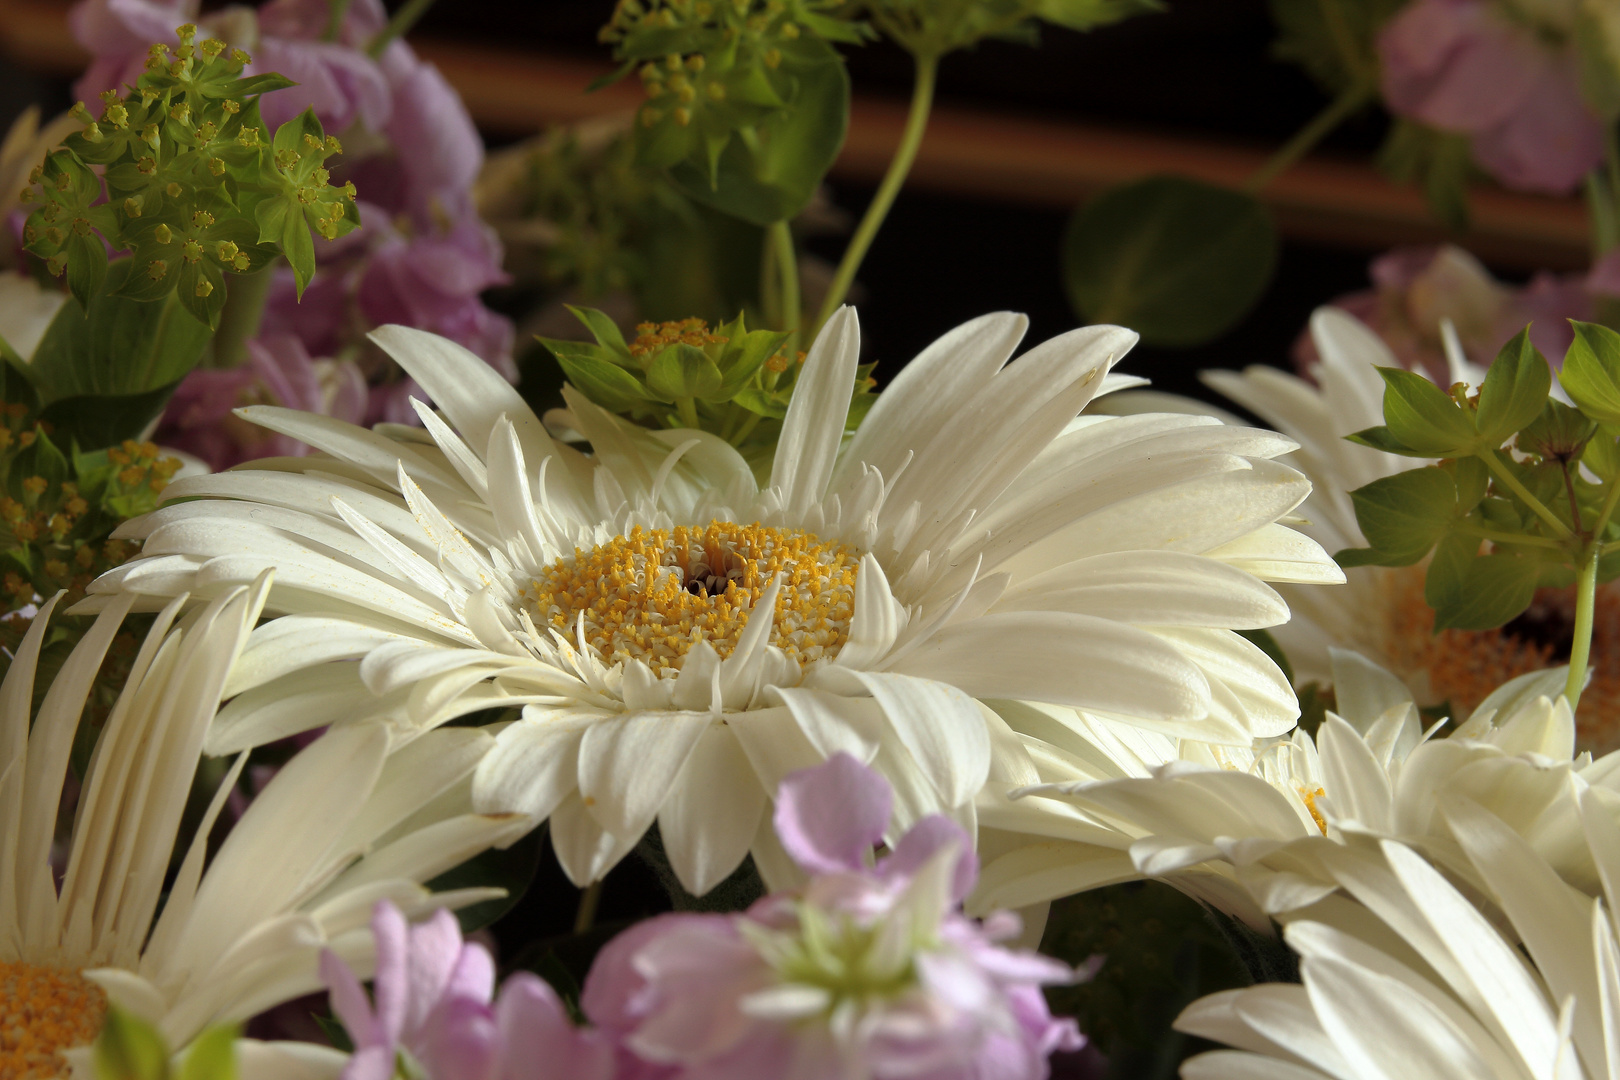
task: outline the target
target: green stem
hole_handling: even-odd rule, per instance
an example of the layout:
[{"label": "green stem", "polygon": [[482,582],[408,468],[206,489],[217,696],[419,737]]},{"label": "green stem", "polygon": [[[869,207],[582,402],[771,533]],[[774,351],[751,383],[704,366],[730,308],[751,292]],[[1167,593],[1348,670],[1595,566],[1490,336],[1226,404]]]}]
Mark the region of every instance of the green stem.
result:
[{"label": "green stem", "polygon": [[728,440],[733,446],[741,446],[761,420],[760,414],[749,412],[748,416],[741,426]]},{"label": "green stem", "polygon": [[694,429],[700,428],[700,423],[694,401],[691,397],[678,397],[676,401],[677,409],[683,423],[687,428]]},{"label": "green stem", "polygon": [[329,42],[336,41],[339,37],[344,19],[352,0],[331,0],[328,25],[323,35],[323,40]]},{"label": "green stem", "polygon": [[1615,510],[1620,501],[1620,477],[1611,481],[1593,528],[1592,537],[1595,542],[1601,542],[1601,538],[1606,529]]},{"label": "green stem", "polygon": [[917,54],[913,96],[900,144],[875,195],[844,254],[807,340],[813,340],[816,333],[845,299],[861,263],[913,164],[926,129],[934,93],[939,57],[932,54]]},{"label": "green stem", "polygon": [[[768,236],[776,267],[775,278],[779,294],[778,308],[779,328],[791,332],[797,332],[801,315],[800,290],[796,251],[790,225],[786,220],[774,222],[769,228]],[[790,342],[788,347],[792,350],[794,343]]]},{"label": "green stem", "polygon": [[232,275],[227,285],[226,299],[221,311],[219,324],[200,366],[218,369],[236,368],[247,361],[246,344],[258,334],[274,277],[275,261],[269,265],[250,274]]},{"label": "green stem", "polygon": [[1544,521],[1558,538],[1567,541],[1573,537],[1571,530],[1548,508],[1526,488],[1498,458],[1499,451],[1492,449],[1484,452],[1479,455],[1495,477],[1511,490],[1539,517]]},{"label": "green stem", "polygon": [[1596,599],[1595,592],[1600,549],[1595,545],[1589,545],[1584,553],[1576,584],[1576,611],[1569,670],[1565,694],[1572,712],[1577,709],[1581,692],[1585,684],[1591,644]]},{"label": "green stem", "polygon": [[1558,541],[1544,537],[1528,535],[1504,533],[1476,526],[1463,524],[1457,527],[1459,532],[1498,544],[1514,544],[1559,549],[1563,547]]},{"label": "green stem", "polygon": [[1362,81],[1354,84],[1339,95],[1300,130],[1244,183],[1243,189],[1250,194],[1258,194],[1281,174],[1294,165],[1338,126],[1376,97],[1376,89],[1370,82]]},{"label": "green stem", "polygon": [[573,929],[575,934],[584,934],[593,928],[603,886],[603,881],[598,880],[587,887],[581,894],[577,910]]},{"label": "green stem", "polygon": [[433,0],[408,0],[405,4],[397,10],[388,23],[367,46],[367,54],[373,58],[380,57],[389,44],[406,34],[433,4]]}]

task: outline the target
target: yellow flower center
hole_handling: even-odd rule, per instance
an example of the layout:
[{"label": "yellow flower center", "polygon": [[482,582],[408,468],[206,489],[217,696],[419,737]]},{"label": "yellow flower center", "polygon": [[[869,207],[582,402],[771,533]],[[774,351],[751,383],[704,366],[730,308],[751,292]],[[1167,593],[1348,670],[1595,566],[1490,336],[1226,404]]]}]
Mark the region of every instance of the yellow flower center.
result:
[{"label": "yellow flower center", "polygon": [[[1424,705],[1448,703],[1455,712],[1472,711],[1490,692],[1512,678],[1568,661],[1574,622],[1573,589],[1540,589],[1527,612],[1500,628],[1486,631],[1433,630],[1433,613],[1423,599],[1423,569],[1413,568],[1395,572],[1388,621],[1389,655],[1396,673],[1410,684],[1421,685],[1426,679],[1429,690]],[[1598,587],[1590,661],[1595,669],[1591,683],[1583,693],[1577,718],[1577,748],[1599,754],[1620,747],[1620,582]]]},{"label": "yellow flower center", "polygon": [[586,639],[609,664],[639,658],[657,672],[679,670],[686,654],[700,641],[706,641],[725,659],[736,647],[760,597],[778,572],[784,575],[770,641],[801,665],[835,656],[848,637],[859,556],[853,548],[798,530],[715,521],[702,528],[679,526],[670,530],[635,528],[628,535],[558,561],[533,582],[530,593],[540,625],[552,627],[571,637],[582,613]]},{"label": "yellow flower center", "polygon": [[0,1076],[10,1080],[38,1080],[67,1076],[70,1070],[60,1051],[92,1043],[103,1025],[107,1004],[104,992],[76,971],[19,962],[0,962]]}]

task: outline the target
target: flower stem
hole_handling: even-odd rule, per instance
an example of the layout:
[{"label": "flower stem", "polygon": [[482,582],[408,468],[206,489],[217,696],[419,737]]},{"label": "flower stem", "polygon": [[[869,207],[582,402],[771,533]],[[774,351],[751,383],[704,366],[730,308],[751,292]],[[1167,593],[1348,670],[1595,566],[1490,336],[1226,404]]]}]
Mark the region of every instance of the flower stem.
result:
[{"label": "flower stem", "polygon": [[573,928],[574,934],[584,934],[593,928],[604,882],[599,880],[592,883],[581,893]]},{"label": "flower stem", "polygon": [[409,0],[394,14],[387,24],[367,46],[367,54],[374,59],[380,57],[388,45],[408,32],[433,4],[433,0]]},{"label": "flower stem", "polygon": [[328,25],[323,35],[322,40],[330,42],[338,40],[347,11],[350,6],[351,0],[331,0]]},{"label": "flower stem", "polygon": [[227,285],[226,299],[221,311],[219,325],[201,362],[202,367],[225,369],[238,367],[247,361],[246,344],[258,334],[274,277],[274,267],[279,259],[253,273],[232,275]]},{"label": "flower stem", "polygon": [[1620,478],[1611,480],[1591,534],[1594,542],[1601,542],[1601,538],[1606,529],[1620,499]]},{"label": "flower stem", "polygon": [[677,409],[683,423],[688,428],[697,430],[701,426],[693,398],[689,397],[678,397],[676,401]]},{"label": "flower stem", "polygon": [[[796,250],[789,223],[785,220],[773,223],[768,229],[768,238],[775,260],[776,271],[775,277],[778,288],[780,328],[794,334],[798,331],[801,314],[801,302]],[[790,349],[796,344],[790,341]]]},{"label": "flower stem", "polygon": [[1590,652],[1596,599],[1595,595],[1600,549],[1597,544],[1590,544],[1583,553],[1583,560],[1578,573],[1576,587],[1576,610],[1569,670],[1565,694],[1572,712],[1578,707],[1580,696],[1585,683]]},{"label": "flower stem", "polygon": [[1370,81],[1362,80],[1351,85],[1329,104],[1301,129],[1244,183],[1243,188],[1248,194],[1258,194],[1280,175],[1295,164],[1337,127],[1374,98],[1375,88]]},{"label": "flower stem", "polygon": [[1521,482],[1498,458],[1499,451],[1490,448],[1479,455],[1495,477],[1511,490],[1539,517],[1544,521],[1558,538],[1567,541],[1573,537],[1571,530],[1531,492]]},{"label": "flower stem", "polygon": [[879,188],[867,210],[841,260],[822,306],[809,335],[809,341],[844,300],[864,257],[906,178],[918,152],[925,131],[933,100],[939,57],[930,53],[915,54],[916,67],[913,96],[902,137]]}]

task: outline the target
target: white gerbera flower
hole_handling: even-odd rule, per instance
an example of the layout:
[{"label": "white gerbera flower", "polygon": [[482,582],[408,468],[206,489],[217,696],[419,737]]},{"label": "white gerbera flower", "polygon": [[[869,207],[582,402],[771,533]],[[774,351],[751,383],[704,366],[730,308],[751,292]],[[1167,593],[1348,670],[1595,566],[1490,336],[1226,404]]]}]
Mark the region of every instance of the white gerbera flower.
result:
[{"label": "white gerbera flower", "polygon": [[[1597,1080],[1620,1074],[1620,966],[1613,890],[1596,900],[1571,888],[1506,823],[1466,798],[1452,798],[1439,811],[1455,834],[1492,919],[1411,848],[1389,841],[1335,859],[1335,879],[1352,898],[1309,909],[1286,927],[1286,940],[1300,955],[1303,986],[1265,985],[1213,995],[1193,1003],[1177,1020],[1178,1029],[1240,1048],[1203,1054],[1181,1066],[1186,1080],[1248,1080],[1260,1076],[1292,1080],[1395,1080],[1411,1076],[1444,1080]],[[1590,791],[1580,802],[1588,841],[1609,886],[1620,880],[1620,837],[1611,814]]]},{"label": "white gerbera flower", "polygon": [[1077,732],[1065,743],[1049,736],[1070,757],[1046,756],[1047,770],[1076,769],[1080,777],[1012,792],[1013,800],[981,800],[985,865],[974,906],[1022,905],[1134,877],[1156,877],[1262,928],[1283,913],[1314,902],[1338,888],[1326,865],[1337,849],[1382,837],[1401,839],[1467,876],[1435,801],[1448,792],[1477,799],[1514,826],[1570,883],[1591,893],[1600,887],[1598,869],[1580,838],[1574,800],[1588,787],[1612,788],[1620,776],[1620,753],[1597,761],[1574,753],[1574,722],[1561,696],[1565,668],[1535,673],[1500,687],[1450,739],[1425,739],[1411,697],[1397,679],[1356,655],[1338,652],[1332,668],[1344,715],[1329,711],[1315,741],[1303,731],[1247,749],[1181,743],[1174,758],[1156,765],[1143,761],[1124,778],[1098,780]]},{"label": "white gerbera flower", "polygon": [[579,884],[600,878],[655,820],[686,888],[706,892],[756,847],[767,876],[782,863],[764,809],[781,776],[843,749],[876,766],[896,789],[896,829],[938,810],[973,826],[973,799],[991,774],[1025,784],[1039,778],[1021,740],[974,698],[1024,698],[1088,707],[1166,731],[1237,743],[1287,730],[1298,713],[1291,689],[1264,653],[1231,631],[1282,621],[1287,609],[1260,579],[1320,580],[1338,573],[1318,546],[1277,524],[1309,491],[1301,475],[1269,460],[1294,446],[1276,435],[1185,416],[1077,417],[1136,336],[1113,326],[1073,330],[1008,364],[1028,321],[1010,313],[983,317],[952,331],[904,368],[845,446],[844,426],[860,345],[855,314],[846,308],[831,319],[806,360],[764,489],[732,446],[700,431],[646,431],[566,391],[591,457],[554,442],[516,393],[470,353],[431,334],[390,326],[374,335],[442,408],[445,419],[417,404],[425,428],[368,432],[318,416],[258,407],[243,415],[322,450],[326,456],[271,462],[172,485],[170,498],[209,497],[168,505],[124,530],[145,540],[144,557],[101,579],[93,592],[207,593],[277,565],[270,609],[287,614],[256,631],[207,746],[224,753],[318,725],[386,717],[404,738],[481,708],[526,706],[477,773],[479,806],[551,817],[551,837],[564,869]]},{"label": "white gerbera flower", "polygon": [[247,639],[269,587],[268,575],[249,588],[232,588],[175,623],[182,600],[166,606],[148,635],[96,744],[80,793],[57,886],[51,852],[70,752],[90,687],[133,596],[110,603],[64,664],[29,725],[34,676],[55,599],[45,605],[26,635],[0,689],[0,1017],[0,1076],[52,1075],[57,1053],[91,1041],[99,1029],[108,998],[157,1026],[177,1050],[209,1024],[240,1019],[321,987],[316,967],[322,945],[370,961],[367,921],[373,902],[386,896],[414,911],[488,898],[490,889],[431,896],[418,883],[522,832],[524,822],[459,812],[454,798],[493,739],[480,731],[448,730],[388,758],[388,733],[377,723],[354,725],[322,737],[283,767],[237,822],[204,871],[209,834],[247,759],[245,754],[228,770],[173,880],[166,878],[203,740],[233,659]]},{"label": "white gerbera flower", "polygon": [[[1464,719],[1496,687],[1520,675],[1545,668],[1566,656],[1573,626],[1574,602],[1569,591],[1543,590],[1526,615],[1499,630],[1433,632],[1433,614],[1424,598],[1424,565],[1396,568],[1369,566],[1350,569],[1346,589],[1280,588],[1294,618],[1275,632],[1300,678],[1329,682],[1329,648],[1360,652],[1402,679],[1422,706],[1448,704],[1453,715]],[[1306,521],[1297,527],[1332,552],[1365,545],[1348,493],[1377,479],[1423,465],[1422,460],[1393,456],[1345,441],[1344,436],[1382,423],[1383,383],[1375,368],[1400,364],[1378,336],[1349,314],[1329,306],[1314,313],[1310,329],[1322,361],[1311,372],[1316,385],[1272,368],[1256,366],[1241,372],[1205,372],[1205,381],[1299,443],[1301,448],[1286,460],[1310,477],[1314,489],[1297,513]],[[1582,696],[1578,724],[1579,745],[1601,753],[1620,746],[1620,585],[1600,587],[1592,653],[1594,677]],[[1450,350],[1453,380],[1479,385],[1484,372],[1464,361],[1456,348]]]}]

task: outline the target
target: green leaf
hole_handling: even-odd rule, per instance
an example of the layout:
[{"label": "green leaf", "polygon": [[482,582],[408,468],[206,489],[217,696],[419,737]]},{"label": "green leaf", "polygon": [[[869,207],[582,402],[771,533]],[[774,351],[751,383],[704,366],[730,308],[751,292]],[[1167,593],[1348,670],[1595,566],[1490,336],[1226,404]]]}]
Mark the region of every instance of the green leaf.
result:
[{"label": "green leaf", "polygon": [[1345,436],[1347,441],[1374,449],[1398,455],[1427,458],[1433,455],[1418,452],[1406,446],[1394,437],[1386,426],[1376,426]]},{"label": "green leaf", "polygon": [[1425,602],[1433,609],[1453,609],[1461,602],[1468,568],[1479,555],[1480,540],[1462,533],[1451,533],[1438,542],[1427,568],[1425,582]]},{"label": "green leaf", "polygon": [[794,50],[791,72],[798,85],[788,108],[778,110],[753,127],[751,137],[729,139],[710,177],[706,149],[697,146],[698,160],[689,155],[669,169],[670,178],[689,198],[760,226],[791,218],[807,206],[841,148],[848,123],[850,83],[842,58],[826,42],[802,37]]},{"label": "green leaf", "polygon": [[234,1025],[219,1025],[206,1030],[193,1041],[186,1053],[179,1080],[236,1080],[237,1072],[235,1045],[238,1032]]},{"label": "green leaf", "polygon": [[166,1080],[168,1073],[168,1048],[162,1035],[156,1029],[115,1006],[110,1006],[102,1030],[94,1045],[93,1060],[97,1080]]},{"label": "green leaf", "polygon": [[1435,466],[1411,470],[1377,480],[1350,493],[1360,527],[1375,555],[1359,558],[1357,565],[1370,563],[1391,566],[1411,565],[1423,558],[1447,530],[1455,516],[1457,504],[1456,483],[1448,472]]},{"label": "green leaf", "polygon": [[41,410],[40,418],[54,426],[60,438],[68,445],[76,444],[83,448],[99,448],[117,445],[126,439],[136,439],[163,410],[179,385],[177,381],[141,393],[129,394],[75,396],[56,400]]},{"label": "green leaf", "polygon": [[1604,425],[1587,443],[1581,458],[1582,463],[1604,481],[1611,481],[1620,475],[1620,433]]},{"label": "green leaf", "polygon": [[590,331],[600,345],[608,348],[628,362],[632,359],[629,349],[617,324],[603,312],[593,308],[564,305]]},{"label": "green leaf", "polygon": [[1551,372],[1546,360],[1531,342],[1528,326],[1501,348],[1480,389],[1475,424],[1482,442],[1497,446],[1531,423],[1543,412],[1551,386]]},{"label": "green leaf", "polygon": [[1422,376],[1399,368],[1379,367],[1378,371],[1385,381],[1384,416],[1391,436],[1402,444],[1431,457],[1451,457],[1472,454],[1479,441],[1473,421],[1449,395]]},{"label": "green leaf", "polygon": [[1270,11],[1278,32],[1273,52],[1277,57],[1300,65],[1321,87],[1335,94],[1378,73],[1375,39],[1384,22],[1404,5],[1405,0],[1360,0],[1354,3],[1332,2],[1319,3],[1296,0],[1270,0]]},{"label": "green leaf", "polygon": [[593,401],[611,412],[622,413],[643,407],[649,402],[661,400],[634,376],[623,368],[590,355],[556,347],[567,344],[540,339],[556,360],[571,383]]},{"label": "green leaf", "polygon": [[69,397],[144,393],[176,382],[195,367],[209,339],[209,328],[189,315],[172,296],[156,302],[144,302],[117,295],[136,265],[128,258],[110,263],[106,287],[92,299],[88,312],[69,298],[48,328],[29,365],[29,375],[43,405]]},{"label": "green leaf", "polygon": [[757,387],[748,387],[733,395],[732,400],[749,411],[768,418],[781,419],[786,416],[788,398],[779,391],[772,391]]},{"label": "green leaf", "polygon": [[315,255],[311,234],[300,213],[289,210],[284,223],[281,239],[282,250],[295,274],[296,292],[299,299],[315,271]]},{"label": "green leaf", "polygon": [[1153,0],[1037,0],[1031,14],[1048,22],[1073,30],[1085,30],[1119,21],[1134,15],[1150,13],[1163,10],[1163,6]]},{"label": "green leaf", "polygon": [[1379,153],[1379,165],[1396,183],[1416,183],[1421,187],[1433,214],[1447,227],[1459,231],[1467,229],[1469,222],[1468,183],[1475,170],[1472,162],[1470,137],[1466,134],[1440,131],[1411,120],[1398,117]]},{"label": "green leaf", "polygon": [[92,232],[84,236],[71,233],[64,248],[68,258],[67,275],[70,292],[83,305],[100,291],[105,281],[108,265],[106,249],[99,235]]},{"label": "green leaf", "polygon": [[1214,339],[1237,324],[1263,295],[1276,265],[1279,243],[1269,214],[1254,197],[1181,177],[1158,176],[1112,189],[1083,206],[1070,221],[1062,244],[1066,291],[1074,309],[1092,323],[1115,323],[1136,330],[1146,344],[1190,347]]},{"label": "green leaf", "polygon": [[1435,629],[1484,630],[1500,627],[1523,612],[1532,601],[1541,576],[1542,564],[1536,559],[1505,553],[1495,553],[1476,558],[1469,564],[1450,602],[1435,612]]},{"label": "green leaf", "polygon": [[1440,466],[1453,477],[1457,493],[1456,515],[1464,515],[1471,513],[1486,495],[1491,479],[1489,469],[1483,461],[1476,457],[1450,460]]},{"label": "green leaf", "polygon": [[750,382],[765,362],[781,348],[790,335],[784,332],[756,331],[742,335],[739,348],[735,339],[722,358],[723,368],[723,380],[715,395],[717,400],[728,400]]},{"label": "green leaf", "polygon": [[1620,334],[1604,326],[1571,320],[1576,335],[1566,353],[1560,373],[1560,383],[1576,406],[1590,419],[1606,425],[1620,425]]},{"label": "green leaf", "polygon": [[685,344],[678,344],[663,351],[647,370],[647,386],[669,399],[694,398],[705,400],[726,400],[730,395],[715,396],[724,381],[720,370],[701,349]]},{"label": "green leaf", "polygon": [[228,84],[223,88],[228,97],[239,98],[267,93],[297,85],[294,80],[275,72],[271,72],[240,79]]}]

